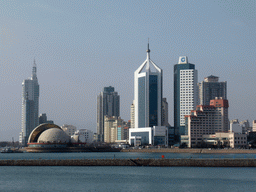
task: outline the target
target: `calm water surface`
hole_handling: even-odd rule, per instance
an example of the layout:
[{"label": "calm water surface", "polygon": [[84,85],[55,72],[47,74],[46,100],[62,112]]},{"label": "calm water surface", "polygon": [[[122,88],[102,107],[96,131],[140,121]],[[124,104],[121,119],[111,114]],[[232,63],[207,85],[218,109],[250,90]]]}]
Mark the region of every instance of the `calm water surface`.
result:
[{"label": "calm water surface", "polygon": [[207,168],[185,167],[100,167],[94,166],[96,167],[0,167],[0,191],[13,191],[70,191],[124,191],[189,191],[193,192],[198,191],[205,191],[209,192],[214,191],[255,191],[256,187],[256,168]]},{"label": "calm water surface", "polygon": [[168,159],[173,158],[233,158],[231,159],[238,158],[256,158],[256,154],[203,154],[181,153],[149,153],[127,152],[90,152],[88,153],[12,153],[0,153],[0,159],[111,159],[115,158],[122,159],[127,159],[131,158],[134,159],[139,158],[144,159],[149,158],[158,159],[162,158],[162,154],[164,157]]},{"label": "calm water surface", "polygon": [[[31,191],[98,191],[179,191],[232,191],[256,191],[256,168],[210,168],[188,167],[96,167],[61,167],[32,167],[34,166],[20,167],[0,167],[0,191]],[[256,158],[256,154],[209,154],[169,153],[126,153],[118,152],[112,153],[28,153],[0,154],[0,159],[107,159],[116,158],[120,159],[135,158],[152,158],[159,159],[163,155],[167,158]]]}]

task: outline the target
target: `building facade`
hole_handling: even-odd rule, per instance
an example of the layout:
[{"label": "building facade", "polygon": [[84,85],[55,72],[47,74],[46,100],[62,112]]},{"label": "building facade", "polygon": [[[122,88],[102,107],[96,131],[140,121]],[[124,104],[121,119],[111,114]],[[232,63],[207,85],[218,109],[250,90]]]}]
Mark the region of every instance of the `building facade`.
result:
[{"label": "building facade", "polygon": [[249,131],[250,133],[252,131],[252,127],[250,125],[249,120],[244,120],[240,122],[240,124],[242,127],[242,133],[245,134],[249,135]]},{"label": "building facade", "polygon": [[186,125],[185,126],[185,134],[181,136],[181,143],[185,143],[189,147],[196,147],[201,145],[202,143],[202,135],[205,135],[214,134],[217,132],[228,132],[229,130],[228,107],[229,107],[228,102],[228,100],[225,100],[220,98],[216,98],[216,99],[210,101],[210,105],[198,105],[196,110],[192,110],[190,115],[185,116]]},{"label": "building facade", "polygon": [[162,71],[150,58],[150,52],[148,44],[147,56],[146,60],[142,64],[134,73],[134,114],[135,128],[146,127],[161,126],[162,116]]},{"label": "building facade", "polygon": [[189,115],[191,110],[195,110],[196,107],[198,103],[198,99],[197,78],[198,80],[197,74],[197,70],[195,69],[195,65],[193,64],[188,63],[188,58],[185,56],[180,56],[178,64],[174,65],[174,123],[175,135],[184,135],[185,133],[185,115]]},{"label": "building facade", "polygon": [[32,72],[32,77],[29,79],[25,79],[22,83],[22,117],[21,130],[19,138],[19,143],[23,146],[27,145],[28,138],[33,129],[38,126],[39,122],[39,94],[39,86],[37,76],[37,69],[35,61],[34,62]]},{"label": "building facade", "polygon": [[247,136],[246,134],[231,132],[225,132],[227,133],[221,132],[216,132],[215,134],[207,135],[203,135],[202,138],[203,142],[210,147],[222,147],[239,148],[247,148]]},{"label": "building facade", "polygon": [[231,132],[242,133],[242,127],[238,120],[239,119],[234,119],[236,120],[231,120],[230,123],[230,130]]},{"label": "building facade", "polygon": [[70,136],[74,135],[77,130],[77,128],[75,126],[71,125],[63,124],[65,125],[61,126],[61,128],[66,134]]},{"label": "building facade", "polygon": [[97,96],[97,129],[98,141],[100,142],[104,142],[104,116],[112,116],[119,117],[120,115],[120,97],[117,92],[116,93],[114,87],[108,86],[110,87],[104,87],[102,92]]},{"label": "building facade", "polygon": [[252,131],[255,132],[256,132],[256,120],[253,120],[252,125]]},{"label": "building facade", "polygon": [[203,82],[198,83],[199,93],[199,104],[202,105],[208,105],[210,104],[210,100],[214,99],[216,97],[222,97],[223,99],[227,99],[227,82],[217,82],[219,81],[219,77],[211,75],[212,76],[205,77]]},{"label": "building facade", "polygon": [[40,113],[39,120],[39,125],[45,123],[55,124],[54,123],[54,121],[52,120],[48,120],[47,117],[46,113],[42,113],[41,115]]},{"label": "building facade", "polygon": [[130,112],[130,119],[131,117],[130,127],[133,128],[135,127],[135,113],[134,100],[132,104],[131,103]]},{"label": "building facade", "polygon": [[117,140],[124,140],[124,128],[126,124],[126,123],[121,117],[111,116],[105,116],[104,119],[104,124],[105,122],[104,129],[104,142],[109,143],[113,143]]},{"label": "building facade", "polygon": [[130,128],[129,131],[129,144],[136,147],[139,146],[151,145],[155,145],[168,146],[168,128],[165,126],[152,126],[154,127],[136,128]]},{"label": "building facade", "polygon": [[168,120],[168,103],[166,98],[163,98],[162,101],[162,124],[161,122],[162,126],[170,126]]},{"label": "building facade", "polygon": [[74,138],[74,136],[78,136],[78,143],[82,143],[91,144],[93,141],[94,134],[91,130],[85,129],[78,129],[80,130],[76,130],[73,136]]}]

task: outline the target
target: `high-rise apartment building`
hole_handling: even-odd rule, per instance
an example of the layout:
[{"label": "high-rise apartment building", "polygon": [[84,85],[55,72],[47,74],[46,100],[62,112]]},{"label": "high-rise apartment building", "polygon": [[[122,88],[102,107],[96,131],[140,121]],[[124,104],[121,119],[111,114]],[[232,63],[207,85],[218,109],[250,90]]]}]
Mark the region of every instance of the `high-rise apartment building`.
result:
[{"label": "high-rise apartment building", "polygon": [[134,73],[134,109],[135,128],[150,127],[157,126],[161,126],[162,116],[162,69],[157,66],[150,58],[150,50],[148,44],[147,56],[146,60],[142,64]]},{"label": "high-rise apartment building", "polygon": [[124,129],[126,122],[120,117],[110,116],[112,117],[106,116],[104,116],[104,142],[109,143],[113,143],[117,140],[123,140],[124,138]]},{"label": "high-rise apartment building", "polygon": [[47,117],[46,113],[42,113],[41,115],[40,113],[39,120],[39,124],[47,123],[52,124],[54,124],[54,121],[52,120],[48,120]]},{"label": "high-rise apartment building", "polygon": [[199,101],[200,105],[209,105],[210,101],[216,97],[222,97],[223,99],[227,99],[227,82],[217,82],[219,81],[219,77],[211,75],[212,76],[205,77],[203,82],[198,83],[199,91]]},{"label": "high-rise apartment building", "polygon": [[252,131],[255,132],[256,132],[256,120],[253,120],[252,125]]},{"label": "high-rise apartment building", "polygon": [[193,64],[188,63],[188,58],[185,56],[180,56],[178,64],[174,65],[174,123],[175,135],[184,135],[185,133],[185,115],[189,115],[191,110],[195,109],[198,103],[197,74],[197,70],[195,69],[195,65]]},{"label": "high-rise apartment building", "polygon": [[36,71],[37,73],[37,69],[35,61],[34,62],[32,70],[32,77],[29,79],[25,79],[22,83],[22,119],[21,132],[19,137],[19,141],[21,145],[25,146],[27,144],[28,138],[33,129],[39,124],[38,113],[39,115],[39,86]]},{"label": "high-rise apartment building", "polygon": [[185,143],[190,147],[195,147],[201,144],[202,142],[202,136],[205,135],[214,134],[217,132],[228,132],[229,130],[228,107],[229,107],[228,102],[228,100],[225,100],[221,98],[217,98],[215,99],[210,101],[210,105],[198,105],[196,109],[191,111],[190,115],[186,115],[185,118],[186,125],[185,127],[185,131],[184,135],[181,136],[181,143]]},{"label": "high-rise apartment building", "polygon": [[114,87],[108,86],[110,87],[104,87],[102,92],[97,96],[97,130],[98,140],[99,142],[103,142],[104,140],[104,116],[114,116],[119,117],[120,115],[120,97],[116,91],[115,93]]}]

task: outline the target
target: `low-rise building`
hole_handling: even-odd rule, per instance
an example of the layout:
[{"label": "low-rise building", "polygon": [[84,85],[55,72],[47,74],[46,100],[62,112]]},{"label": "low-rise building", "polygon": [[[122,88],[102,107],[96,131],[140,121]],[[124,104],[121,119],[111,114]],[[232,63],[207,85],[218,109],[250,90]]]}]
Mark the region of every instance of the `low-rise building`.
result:
[{"label": "low-rise building", "polygon": [[231,120],[230,123],[230,130],[231,132],[242,133],[242,127],[238,120],[239,119],[234,119],[236,120]]},{"label": "low-rise building", "polygon": [[164,126],[152,126],[154,127],[136,128],[130,128],[129,131],[129,144],[133,146],[153,145],[159,145],[168,146],[168,128]]},{"label": "low-rise building", "polygon": [[225,132],[227,133],[221,132],[217,132],[217,133],[209,135],[202,135],[204,144],[208,146],[209,147],[222,147],[239,148],[247,148],[247,136],[248,135],[239,133],[231,132]]},{"label": "low-rise building", "polygon": [[90,143],[92,143],[94,138],[94,134],[91,130],[85,129],[81,129],[74,132],[76,133],[72,136],[72,138],[76,138],[77,135],[78,137],[78,141],[76,142],[80,143],[92,144]]},{"label": "low-rise building", "polygon": [[74,135],[77,129],[75,126],[71,125],[63,124],[65,125],[61,126],[61,128],[66,134],[70,136]]}]

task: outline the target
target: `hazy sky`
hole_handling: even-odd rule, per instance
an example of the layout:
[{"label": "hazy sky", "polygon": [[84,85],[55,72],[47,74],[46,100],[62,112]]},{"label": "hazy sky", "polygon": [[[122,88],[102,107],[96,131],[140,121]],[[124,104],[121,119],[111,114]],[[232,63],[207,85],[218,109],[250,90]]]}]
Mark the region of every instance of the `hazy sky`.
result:
[{"label": "hazy sky", "polygon": [[0,7],[0,92],[1,110],[0,117],[0,140],[10,140],[13,136],[16,141],[21,130],[21,105],[22,81],[31,76],[33,60],[36,59],[38,79],[40,86],[39,112],[44,113],[58,125],[67,124],[74,124],[78,129],[85,128],[96,131],[96,97],[104,86],[114,86],[121,98],[121,117],[125,120],[130,120],[130,108],[133,98],[134,72],[146,58],[146,53],[148,38],[150,38],[151,59],[163,70],[163,96],[167,98],[169,105],[169,122],[173,126],[173,67],[178,61],[179,56],[188,56],[189,62],[195,64],[198,74],[198,81],[203,81],[204,77],[211,75],[219,76],[221,81],[227,81],[228,86],[229,114],[229,119],[249,120],[252,125],[252,119],[256,119],[256,68],[255,64],[256,46],[256,0],[250,0],[214,0],[203,1],[176,0],[158,0],[123,1],[117,0],[109,1],[92,1],[78,0],[74,1],[52,0],[33,1],[19,0],[0,0]]}]

